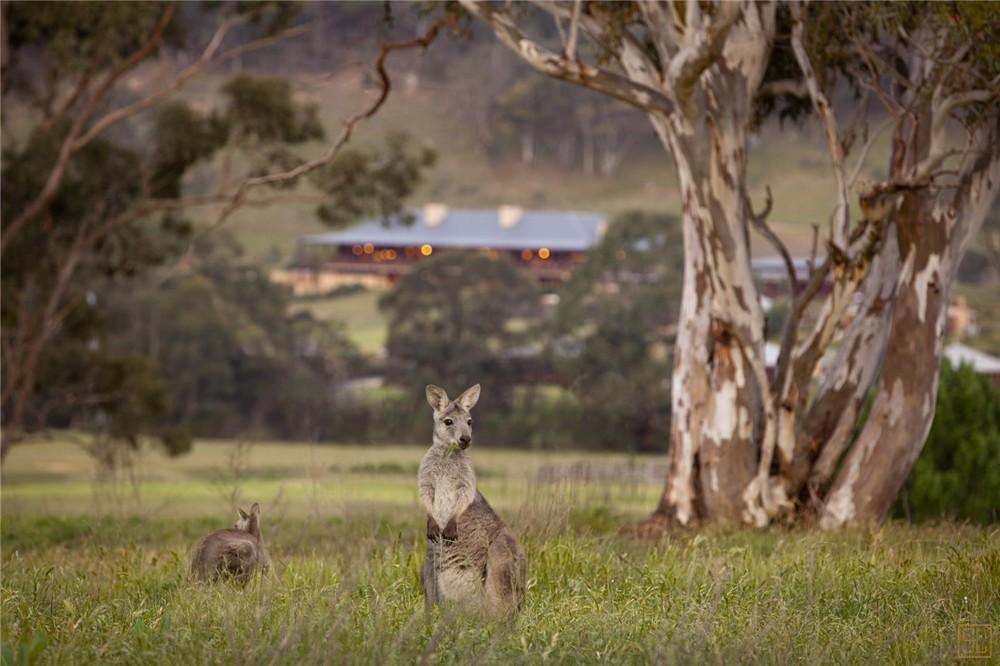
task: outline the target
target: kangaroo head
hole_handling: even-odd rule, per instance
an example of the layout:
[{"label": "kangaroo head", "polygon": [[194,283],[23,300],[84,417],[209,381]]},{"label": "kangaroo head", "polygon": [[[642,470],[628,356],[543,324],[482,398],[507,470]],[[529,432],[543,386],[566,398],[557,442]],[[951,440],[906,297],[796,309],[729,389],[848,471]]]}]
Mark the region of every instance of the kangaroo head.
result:
[{"label": "kangaroo head", "polygon": [[235,529],[249,533],[259,537],[260,533],[260,508],[259,504],[255,502],[251,507],[249,514],[241,508],[239,510],[239,518],[234,527]]},{"label": "kangaroo head", "polygon": [[457,446],[463,450],[468,448],[472,440],[472,421],[470,413],[480,397],[480,385],[476,384],[466,390],[454,400],[450,401],[444,389],[434,385],[427,385],[426,390],[426,397],[434,412],[434,443],[446,446]]}]

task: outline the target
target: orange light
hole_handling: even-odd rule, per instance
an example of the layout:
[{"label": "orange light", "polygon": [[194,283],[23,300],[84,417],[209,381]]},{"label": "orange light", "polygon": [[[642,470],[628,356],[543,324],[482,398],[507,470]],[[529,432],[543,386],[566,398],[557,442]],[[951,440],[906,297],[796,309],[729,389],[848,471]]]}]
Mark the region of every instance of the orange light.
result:
[{"label": "orange light", "polygon": [[365,243],[363,247],[363,250],[365,254],[372,254],[374,251],[374,247],[372,243]]},{"label": "orange light", "polygon": [[396,259],[397,255],[396,251],[391,249],[387,250],[386,250],[384,254],[386,259],[392,260]]},{"label": "orange light", "polygon": [[357,256],[359,256],[363,253],[363,249],[361,245],[354,245],[352,249],[353,254]]},{"label": "orange light", "polygon": [[533,256],[532,250],[528,249],[524,249],[521,253],[521,258],[525,261],[530,261]]},{"label": "orange light", "polygon": [[420,253],[424,256],[429,256],[432,254],[433,250],[432,246],[428,244],[425,244],[420,247]]},{"label": "orange light", "polygon": [[550,257],[550,252],[548,248],[543,247],[539,249],[538,254],[539,258],[545,260]]}]

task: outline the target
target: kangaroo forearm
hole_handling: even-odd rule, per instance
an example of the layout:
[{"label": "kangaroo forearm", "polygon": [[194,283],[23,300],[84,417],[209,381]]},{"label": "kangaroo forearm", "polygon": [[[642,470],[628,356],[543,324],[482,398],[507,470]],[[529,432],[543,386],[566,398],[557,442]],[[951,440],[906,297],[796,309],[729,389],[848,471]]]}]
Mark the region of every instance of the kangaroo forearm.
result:
[{"label": "kangaroo forearm", "polygon": [[434,510],[434,497],[435,495],[433,485],[421,485],[419,491],[421,501],[427,514],[433,516]]}]

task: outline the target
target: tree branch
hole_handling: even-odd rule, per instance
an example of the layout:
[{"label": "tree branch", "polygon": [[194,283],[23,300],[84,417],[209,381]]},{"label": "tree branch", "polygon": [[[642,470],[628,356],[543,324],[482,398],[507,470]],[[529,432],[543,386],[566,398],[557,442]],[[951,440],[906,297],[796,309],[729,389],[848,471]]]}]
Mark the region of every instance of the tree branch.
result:
[{"label": "tree branch", "polygon": [[805,31],[802,7],[798,0],[794,0],[790,5],[793,21],[791,40],[793,50],[802,73],[816,112],[823,122],[837,190],[837,200],[832,228],[831,241],[840,248],[845,248],[850,222],[850,213],[847,184],[844,172],[844,149],[829,101],[819,86],[818,78],[811,63],[803,41]]},{"label": "tree branch", "polygon": [[689,10],[686,31],[697,30],[691,37],[690,41],[670,62],[668,70],[669,85],[679,105],[685,108],[685,114],[691,117],[697,112],[692,103],[691,95],[694,87],[703,72],[715,62],[721,53],[728,32],[742,14],[741,5],[736,2],[726,2],[716,5],[716,14],[706,27],[695,27],[700,21],[700,9],[697,2],[688,2],[687,6]]},{"label": "tree branch", "polygon": [[895,122],[895,118],[888,116],[869,137],[862,149],[858,157],[850,176],[847,181],[847,187],[853,187],[858,178],[866,160],[871,148],[883,131]]},{"label": "tree branch", "polygon": [[660,91],[616,73],[580,62],[573,61],[549,51],[528,38],[519,30],[511,17],[503,11],[496,9],[491,5],[470,0],[460,0],[461,4],[469,13],[491,26],[500,41],[535,69],[550,76],[593,89],[618,99],[647,112],[655,110],[669,115],[674,109],[672,101]]},{"label": "tree branch", "polygon": [[576,48],[579,25],[582,5],[582,0],[574,0],[572,13],[569,30],[568,40],[564,55],[568,60],[576,60]]},{"label": "tree branch", "polygon": [[773,198],[770,186],[768,184],[766,191],[765,209],[760,213],[754,213],[748,193],[744,191],[743,195],[751,223],[756,230],[774,247],[781,257],[785,266],[793,302],[798,297],[799,289],[797,275],[791,256],[783,242],[768,225],[766,221],[773,207]]},{"label": "tree branch", "polygon": [[186,68],[168,85],[133,103],[107,114],[92,125],[84,135],[77,140],[74,148],[79,149],[109,127],[156,104],[160,100],[181,87],[190,79],[208,67],[224,63],[246,53],[261,49],[283,40],[308,32],[308,28],[301,26],[290,28],[271,36],[252,41],[225,51],[217,58],[213,58],[214,53],[223,36],[236,22],[231,22],[223,31],[222,26],[197,62]]},{"label": "tree branch", "polygon": [[287,171],[248,178],[243,181],[232,195],[219,217],[204,233],[209,233],[223,224],[245,201],[247,193],[252,189],[265,185],[271,185],[296,179],[332,161],[351,137],[355,127],[358,123],[373,116],[384,104],[391,90],[391,82],[385,66],[387,58],[393,51],[417,48],[427,48],[436,37],[442,27],[454,25],[454,18],[450,15],[446,15],[433,24],[423,36],[410,40],[383,44],[375,66],[381,82],[381,90],[375,101],[367,108],[345,121],[342,131],[336,142],[319,158],[309,161]]},{"label": "tree branch", "polygon": [[648,33],[653,42],[662,68],[664,71],[678,50],[681,38],[674,25],[673,19],[668,15],[664,5],[658,2],[640,2],[639,7],[645,22],[649,27]]},{"label": "tree branch", "polygon": [[42,189],[32,202],[25,207],[5,229],[0,240],[0,255],[7,248],[14,237],[47,206],[59,189],[70,158],[75,150],[76,139],[95,109],[122,75],[136,66],[152,53],[161,40],[176,8],[172,3],[167,7],[144,44],[109,74],[102,85],[90,96],[71,127],[61,146],[55,165]]},{"label": "tree branch", "polygon": [[944,80],[935,89],[932,104],[931,134],[932,140],[932,148],[927,156],[915,167],[914,172],[910,180],[914,183],[923,183],[932,179],[934,173],[944,162],[949,157],[962,151],[947,149],[945,140],[946,124],[952,112],[962,106],[974,103],[983,103],[995,100],[1000,96],[1000,90],[977,90],[958,92],[952,94],[942,99]]}]

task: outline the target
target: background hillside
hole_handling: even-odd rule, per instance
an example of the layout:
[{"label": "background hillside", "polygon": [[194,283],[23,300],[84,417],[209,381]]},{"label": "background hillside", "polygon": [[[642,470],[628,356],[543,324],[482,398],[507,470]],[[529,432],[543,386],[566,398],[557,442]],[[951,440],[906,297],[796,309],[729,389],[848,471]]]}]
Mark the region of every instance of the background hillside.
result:
[{"label": "background hillside", "polygon": [[[491,207],[507,203],[527,208],[588,210],[614,215],[635,208],[675,214],[680,208],[672,164],[642,113],[579,88],[539,76],[489,36],[472,30],[466,36],[442,35],[425,52],[405,51],[391,55],[388,66],[394,89],[377,116],[361,124],[353,140],[355,146],[378,146],[392,133],[407,133],[436,151],[438,159],[410,202],[416,206],[432,200],[456,207]],[[422,21],[414,9],[395,5],[389,22],[380,4],[314,3],[305,9],[315,27],[308,39],[280,43],[188,88],[184,96],[201,109],[219,106],[221,85],[234,73],[276,74],[289,79],[298,99],[318,104],[319,118],[331,132],[372,100],[379,90],[372,69],[381,42],[412,38]],[[833,205],[829,165],[823,135],[816,126],[769,121],[751,138],[750,171],[754,196],[762,203],[765,185],[771,187],[775,197],[771,221],[795,254],[808,252],[811,240],[810,223],[826,223]],[[324,230],[310,203],[271,209],[243,209],[227,224],[252,257],[269,265],[286,262],[299,236]],[[889,140],[882,136],[869,155],[870,174],[875,175],[886,161]],[[325,150],[326,142],[314,142],[298,149],[303,155],[314,156]],[[761,255],[774,254],[768,246],[758,243],[754,251]],[[187,186],[199,188],[197,170]],[[213,219],[213,211],[202,210],[202,219]]]}]

